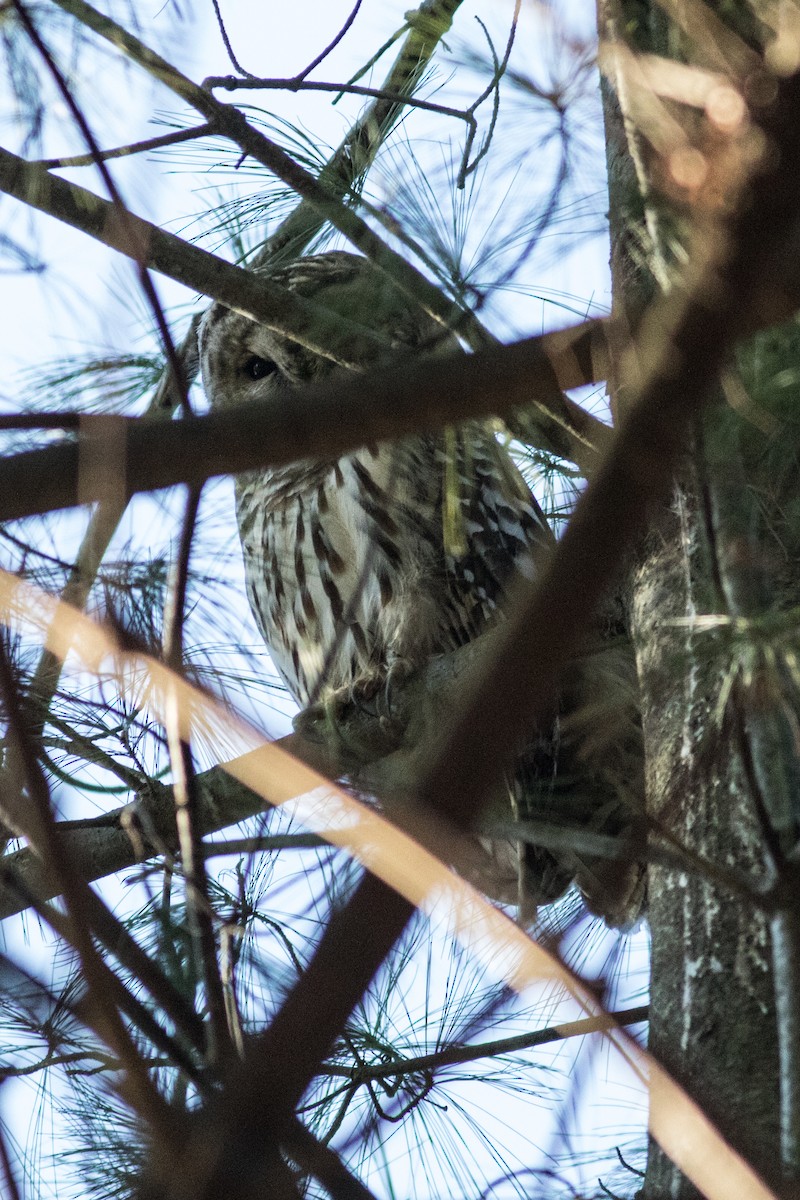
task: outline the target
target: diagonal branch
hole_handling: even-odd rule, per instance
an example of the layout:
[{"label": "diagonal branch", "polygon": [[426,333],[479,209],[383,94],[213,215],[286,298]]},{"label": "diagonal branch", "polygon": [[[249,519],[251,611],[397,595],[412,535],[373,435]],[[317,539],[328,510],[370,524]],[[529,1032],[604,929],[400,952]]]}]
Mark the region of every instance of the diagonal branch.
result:
[{"label": "diagonal branch", "polygon": [[324,306],[299,298],[285,289],[169,233],[124,209],[123,215],[117,205],[80,186],[61,179],[35,163],[28,162],[4,149],[0,149],[0,190],[22,202],[61,221],[190,288],[221,301],[264,325],[282,332],[317,353],[344,361],[358,361],[363,353],[353,354],[354,347],[385,347],[387,339],[340,317],[333,318]]},{"label": "diagonal branch", "polygon": [[[0,520],[9,520],[103,498],[109,488],[107,462],[119,462],[121,474],[113,479],[115,494],[126,496],[179,483],[197,484],[212,476],[283,463],[306,457],[333,458],[366,444],[434,430],[471,418],[505,413],[534,399],[549,414],[551,443],[572,445],[572,454],[590,464],[610,435],[608,428],[562,396],[560,385],[573,387],[590,375],[603,374],[604,324],[591,321],[577,327],[468,355],[458,352],[414,359],[364,373],[340,375],[301,391],[278,395],[268,401],[166,423],[109,416],[100,431],[95,421],[74,441],[9,457],[0,470]],[[581,441],[565,432],[567,421],[582,428]]]},{"label": "diagonal branch", "polygon": [[191,106],[212,125],[214,132],[228,138],[290,187],[359,249],[406,294],[430,316],[474,345],[484,344],[487,336],[473,314],[448,298],[421,273],[383,242],[363,218],[281,148],[252,126],[238,109],[219,101],[121,26],[82,0],[55,0],[56,4],[118,49]]}]

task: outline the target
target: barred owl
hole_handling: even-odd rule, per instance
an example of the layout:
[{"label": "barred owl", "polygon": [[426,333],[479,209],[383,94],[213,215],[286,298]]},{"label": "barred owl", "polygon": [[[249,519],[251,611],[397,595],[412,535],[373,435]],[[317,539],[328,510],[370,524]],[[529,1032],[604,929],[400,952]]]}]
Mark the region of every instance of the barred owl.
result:
[{"label": "barred owl", "polygon": [[[276,666],[296,700],[303,706],[329,692],[387,672],[398,662],[417,669],[432,655],[456,648],[477,636],[493,617],[518,561],[552,539],[545,518],[510,457],[483,423],[471,422],[449,435],[411,437],[396,443],[368,447],[337,459],[305,461],[241,475],[236,482],[236,504],[250,606]],[[221,305],[212,306],[200,331],[201,365],[206,392],[215,407],[265,396],[327,375],[334,364]],[[411,306],[367,260],[340,251],[310,257],[275,272],[271,278],[295,292],[388,333],[396,350],[435,342],[436,324]]]},{"label": "barred owl", "polygon": [[[494,620],[515,570],[553,540],[545,518],[508,453],[485,423],[470,422],[444,434],[412,436],[395,443],[369,446],[337,458],[308,460],[246,473],[236,480],[236,507],[250,607],[276,666],[295,699],[302,707],[340,689],[357,688],[364,680],[385,679],[397,666],[409,670],[476,637]],[[219,407],[272,395],[324,377],[334,368],[329,360],[219,304],[213,305],[200,326],[200,352],[203,381],[211,404]],[[366,259],[336,251],[309,257],[271,272],[271,278],[297,294],[386,335],[395,351],[433,348],[442,332],[434,321],[418,310]],[[539,903],[560,894],[572,879],[547,853],[528,846],[526,858]]]}]

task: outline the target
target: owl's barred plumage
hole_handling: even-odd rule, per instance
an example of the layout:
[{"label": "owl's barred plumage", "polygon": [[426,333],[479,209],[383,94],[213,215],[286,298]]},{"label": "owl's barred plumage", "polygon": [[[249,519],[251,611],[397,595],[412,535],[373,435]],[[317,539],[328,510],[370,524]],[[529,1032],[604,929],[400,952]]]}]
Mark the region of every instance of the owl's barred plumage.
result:
[{"label": "owl's barred plumage", "polygon": [[[329,460],[309,460],[241,475],[236,484],[237,513],[250,605],[277,667],[294,697],[302,705],[367,678],[386,676],[397,663],[411,669],[478,636],[494,618],[516,570],[553,539],[544,516],[508,453],[484,423],[472,422],[440,435],[417,435]],[[199,333],[204,386],[212,404],[219,406],[269,395],[326,376],[335,363],[217,303],[209,311]],[[391,349],[435,349],[437,342],[453,343],[444,330],[410,303],[368,260],[340,252],[311,256],[270,273],[275,282],[387,337]]]},{"label": "owl's barred plumage", "polygon": [[[250,606],[273,659],[294,698],[303,706],[341,694],[363,697],[402,667],[407,672],[477,637],[496,619],[517,571],[535,572],[537,555],[554,543],[541,510],[511,458],[488,424],[472,421],[437,435],[417,435],[336,457],[309,459],[240,476],[236,482],[236,507]],[[329,317],[347,327],[350,350],[344,357],[350,369],[371,365],[383,346],[387,354],[422,353],[457,345],[454,338],[395,288],[379,270],[363,258],[340,252],[311,256],[270,272],[273,281],[325,308]],[[542,732],[519,761],[508,791],[521,820],[555,821],[617,833],[625,827],[615,783],[603,784],[605,776],[627,778],[639,771],[638,724],[611,746],[609,761],[593,777],[588,796],[569,799],[571,773],[587,775],[580,743],[567,732],[576,714],[568,706],[564,722]],[[204,384],[211,403],[219,407],[288,392],[335,371],[338,356],[327,357],[216,303],[200,325],[200,355]],[[553,901],[577,878],[591,908],[622,927],[638,915],[643,876],[637,867],[613,867],[527,844],[521,858],[518,843],[504,838],[483,844],[488,857],[474,879],[495,898],[527,905]],[[597,710],[596,688],[606,691],[603,655],[578,689],[589,712]],[[628,771],[626,753],[617,752],[632,744],[634,767]]]}]

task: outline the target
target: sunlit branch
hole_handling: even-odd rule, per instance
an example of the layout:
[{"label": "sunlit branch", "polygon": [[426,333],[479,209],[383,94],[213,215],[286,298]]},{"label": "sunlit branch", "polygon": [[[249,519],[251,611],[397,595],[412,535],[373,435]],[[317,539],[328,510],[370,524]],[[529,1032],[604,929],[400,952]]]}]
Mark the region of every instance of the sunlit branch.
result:
[{"label": "sunlit branch", "polygon": [[[269,1158],[251,1153],[255,1143],[269,1148],[292,1128],[294,1107],[320,1064],[375,969],[417,905],[429,903],[432,895],[447,897],[455,931],[469,945],[474,937],[494,946],[495,962],[515,989],[522,990],[541,977],[559,983],[589,1016],[603,1014],[595,995],[563,963],[534,942],[419,843],[326,780],[266,743],[248,724],[150,658],[124,653],[111,633],[6,572],[0,573],[0,593],[7,623],[32,625],[46,634],[51,649],[62,655],[78,650],[86,669],[107,671],[111,653],[115,653],[117,684],[124,689],[134,663],[150,675],[150,704],[156,706],[168,687],[179,689],[186,730],[201,722],[206,734],[258,744],[253,753],[235,763],[236,777],[276,805],[304,792],[310,804],[302,817],[306,823],[318,822],[328,838],[362,856],[370,871],[346,907],[335,913],[314,957],[267,1032],[249,1044],[244,1061],[233,1065],[221,1094],[210,1098],[196,1127],[178,1148],[167,1130],[155,1150],[161,1169],[195,1171],[199,1160],[205,1165],[199,1186],[213,1190],[233,1161],[242,1166],[240,1136],[247,1136],[250,1169],[261,1172]],[[666,1149],[713,1200],[736,1195],[772,1200],[772,1195],[697,1106],[653,1059],[617,1026],[604,1032],[641,1080],[648,1073],[653,1104],[652,1129]],[[448,839],[446,823],[419,806],[414,813],[415,826],[424,836]],[[296,1022],[299,1036],[289,1037]]]},{"label": "sunlit branch", "polygon": [[647,1022],[649,1015],[649,1005],[643,1005],[635,1008],[611,1012],[598,1017],[587,1018],[522,1034],[471,1045],[452,1045],[433,1053],[363,1065],[354,1069],[334,1063],[323,1063],[318,1074],[349,1079],[356,1084],[372,1080],[410,1075],[418,1071],[434,1071],[444,1067],[469,1063],[485,1058],[497,1058],[554,1042],[604,1031],[613,1023],[624,1026]]}]

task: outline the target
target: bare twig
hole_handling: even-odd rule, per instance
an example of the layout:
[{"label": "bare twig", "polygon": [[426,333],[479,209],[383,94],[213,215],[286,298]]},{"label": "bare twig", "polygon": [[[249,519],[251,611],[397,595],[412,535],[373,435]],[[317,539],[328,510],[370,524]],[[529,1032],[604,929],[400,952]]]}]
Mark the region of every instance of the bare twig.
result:
[{"label": "bare twig", "polygon": [[250,76],[244,79],[234,76],[210,76],[203,80],[203,87],[209,89],[221,88],[229,91],[240,90],[269,90],[339,92],[377,98],[384,101],[432,112],[464,121],[471,128],[477,128],[474,116],[469,110],[459,109],[399,93],[390,93],[382,89],[356,85],[327,82],[308,81],[292,78],[261,78]]},{"label": "bare twig", "polygon": [[41,160],[34,160],[36,164],[48,170],[60,169],[96,165],[98,161],[107,161],[118,158],[134,155],[204,137],[213,132],[211,125],[207,123],[121,146],[82,155],[77,155]]},{"label": "bare twig", "polygon": [[[494,63],[493,77],[486,89],[473,102],[466,112],[473,118],[463,152],[461,166],[458,174],[457,187],[464,189],[467,176],[475,171],[480,162],[488,153],[499,114],[500,89],[499,85],[507,67],[515,39],[521,7],[521,0],[515,0],[515,5],[503,60],[498,61],[493,45],[485,25],[479,17],[475,18],[480,25],[487,39]],[[492,116],[482,147],[471,163],[469,158],[477,131],[475,113],[479,106],[493,93],[494,95]]]},{"label": "bare twig", "polygon": [[357,0],[343,24],[335,36],[328,44],[297,76],[297,80],[303,80],[318,66],[325,60],[340,43],[352,26],[361,7],[362,0]]},{"label": "bare twig", "polygon": [[221,11],[218,0],[212,0],[212,3],[220,34],[228,57],[233,67],[243,76],[250,77],[250,73],[240,64],[233,48]]},{"label": "bare twig", "polygon": [[[340,196],[346,196],[372,164],[380,146],[405,107],[406,97],[412,95],[419,79],[441,40],[448,31],[462,0],[425,0],[416,11],[407,13],[408,32],[399,54],[379,89],[382,95],[361,114],[319,174],[320,183]],[[262,266],[275,254],[299,257],[325,223],[307,201],[302,201],[269,239],[255,261]],[[399,95],[401,100],[384,98]]]},{"label": "bare twig", "polygon": [[[185,882],[188,914],[202,976],[210,1020],[207,1028],[209,1040],[208,1050],[210,1062],[217,1065],[231,1049],[231,1038],[226,1015],[225,997],[217,956],[212,909],[197,817],[199,802],[194,765],[189,741],[182,735],[177,696],[173,690],[167,698],[167,737],[173,781],[177,829]],[[185,605],[192,542],[201,496],[201,487],[189,489],[178,554],[173,565],[169,600],[165,616],[163,642],[165,664],[175,672],[183,670],[183,636]]]}]

